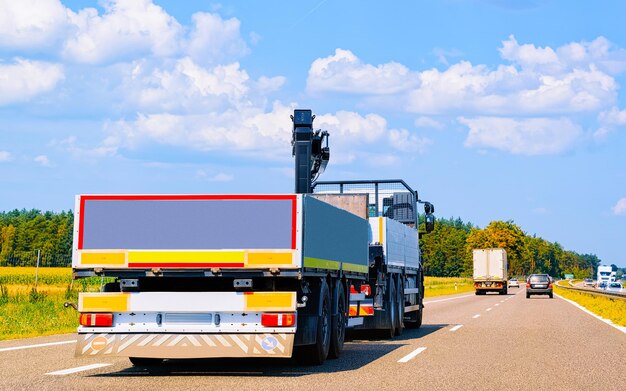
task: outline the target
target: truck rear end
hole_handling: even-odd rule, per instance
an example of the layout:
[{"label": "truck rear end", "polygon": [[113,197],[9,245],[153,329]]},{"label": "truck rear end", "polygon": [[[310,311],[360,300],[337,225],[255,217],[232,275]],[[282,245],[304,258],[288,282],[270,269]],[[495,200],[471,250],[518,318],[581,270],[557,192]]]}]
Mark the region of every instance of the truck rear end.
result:
[{"label": "truck rear end", "polygon": [[497,292],[500,294],[506,294],[508,290],[507,284],[508,278],[508,274],[507,255],[505,250],[500,248],[494,248],[490,249],[473,249],[473,274],[474,286],[476,295],[483,295],[489,292]]},{"label": "truck rear end", "polygon": [[319,289],[324,284],[336,289],[338,278],[344,278],[343,283],[366,278],[368,266],[367,221],[305,195],[84,195],[76,197],[76,208],[73,263],[73,278],[93,276],[111,277],[116,280],[103,285],[101,292],[82,292],[79,297],[80,326],[76,354],[80,356],[116,355],[134,358],[269,357],[291,357],[295,345],[314,345],[319,313]]}]

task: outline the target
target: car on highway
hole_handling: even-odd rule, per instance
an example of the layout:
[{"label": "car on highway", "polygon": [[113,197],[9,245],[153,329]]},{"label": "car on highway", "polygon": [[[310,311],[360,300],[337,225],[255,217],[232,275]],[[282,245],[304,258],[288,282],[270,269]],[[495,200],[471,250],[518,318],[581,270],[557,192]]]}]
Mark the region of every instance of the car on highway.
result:
[{"label": "car on highway", "polygon": [[592,279],[590,278],[585,278],[583,281],[583,286],[586,287],[593,287],[594,284]]},{"label": "car on highway", "polygon": [[553,298],[553,293],[552,280],[549,275],[545,274],[533,274],[527,279],[526,290],[526,298],[528,299],[532,295],[547,295],[551,298]]},{"label": "car on highway", "polygon": [[606,288],[606,291],[617,292],[623,292],[623,287],[621,283],[617,282],[610,282]]},{"label": "car on highway", "polygon": [[511,278],[508,283],[508,287],[515,287],[519,288],[519,281],[515,278]]}]

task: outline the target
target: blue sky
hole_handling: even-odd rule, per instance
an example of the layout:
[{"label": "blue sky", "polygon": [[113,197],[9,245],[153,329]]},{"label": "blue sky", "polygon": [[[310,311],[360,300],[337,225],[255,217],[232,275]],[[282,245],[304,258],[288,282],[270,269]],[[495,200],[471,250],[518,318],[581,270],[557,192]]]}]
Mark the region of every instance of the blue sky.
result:
[{"label": "blue sky", "polygon": [[31,208],[60,211],[72,208],[75,193],[288,193],[293,191],[290,115],[294,108],[311,108],[317,116],[315,127],[331,131],[331,162],[322,179],[402,178],[435,205],[438,217],[458,217],[482,227],[494,220],[512,220],[527,231],[581,253],[595,253],[607,264],[626,266],[626,107],[626,32],[620,19],[626,14],[626,3],[613,1],[483,0],[396,1],[393,8],[381,1],[226,1],[222,2],[123,0],[112,1],[0,0],[0,210]]}]

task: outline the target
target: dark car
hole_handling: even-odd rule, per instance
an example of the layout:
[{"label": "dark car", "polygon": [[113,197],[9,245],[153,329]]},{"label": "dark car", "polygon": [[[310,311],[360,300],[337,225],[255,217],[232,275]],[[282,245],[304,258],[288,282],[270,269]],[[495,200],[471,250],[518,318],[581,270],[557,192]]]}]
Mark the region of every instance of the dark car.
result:
[{"label": "dark car", "polygon": [[547,295],[551,298],[553,298],[553,292],[552,281],[549,275],[545,274],[533,274],[527,279],[526,290],[526,298],[530,298],[531,295]]}]

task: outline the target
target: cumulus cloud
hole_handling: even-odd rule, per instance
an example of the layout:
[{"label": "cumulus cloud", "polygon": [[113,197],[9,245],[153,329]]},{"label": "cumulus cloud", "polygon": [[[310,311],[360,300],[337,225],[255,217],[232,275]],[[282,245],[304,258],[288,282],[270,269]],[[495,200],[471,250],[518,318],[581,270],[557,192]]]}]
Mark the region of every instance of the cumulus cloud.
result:
[{"label": "cumulus cloud", "polygon": [[189,56],[195,61],[204,65],[210,65],[233,61],[247,54],[249,50],[240,33],[240,22],[234,18],[224,20],[217,14],[199,12],[192,16],[192,27],[185,28],[171,15],[151,0],[105,0],[101,2],[103,13],[94,8],[84,8],[75,12],[65,6],[58,0],[0,0],[0,47],[26,52],[34,50],[55,53],[64,59],[81,63],[98,64],[136,59],[147,55],[159,58],[166,58],[174,56]]},{"label": "cumulus cloud", "polygon": [[59,0],[0,0],[0,47],[16,49],[45,49],[57,43],[67,31],[70,11],[62,5]]},{"label": "cumulus cloud", "polygon": [[425,128],[429,128],[442,129],[444,126],[444,124],[432,118],[425,116],[421,116],[416,119],[414,123],[416,127]]},{"label": "cumulus cloud", "polygon": [[192,16],[194,26],[190,34],[189,40],[186,44],[186,51],[194,60],[200,63],[209,65],[226,61],[232,61],[241,57],[249,53],[249,49],[240,34],[240,21],[234,18],[224,20],[217,14],[204,13],[200,12]]},{"label": "cumulus cloud", "polygon": [[311,92],[342,92],[360,94],[392,94],[404,91],[416,85],[418,81],[417,74],[409,71],[407,67],[401,64],[392,62],[376,66],[365,64],[349,50],[336,49],[335,54],[324,58],[318,58],[312,64],[308,72],[307,89]]},{"label": "cumulus cloud", "polygon": [[63,44],[62,55],[80,62],[95,63],[151,53],[157,56],[167,56],[176,53],[179,49],[179,37],[182,32],[182,27],[174,18],[150,0],[110,0],[103,3],[105,11],[103,15],[99,15],[96,9],[90,8],[83,9],[77,13],[70,13],[70,21],[74,31]]},{"label": "cumulus cloud", "polygon": [[424,137],[420,137],[417,135],[412,133],[405,129],[391,129],[389,132],[389,140],[392,146],[399,151],[410,152],[423,153],[428,146],[432,144],[432,140]]},{"label": "cumulus cloud", "polygon": [[0,151],[0,162],[7,162],[12,160],[12,155],[10,152],[6,151]]},{"label": "cumulus cloud", "polygon": [[[626,51],[615,48],[606,38],[600,37],[591,42],[570,43],[557,48],[545,47],[518,43],[514,36],[510,36],[499,50],[502,57],[509,64],[502,64],[494,68],[481,64],[475,65],[467,61],[460,61],[444,69],[412,70],[401,64],[389,63],[376,66],[364,63],[350,51],[337,49],[333,55],[315,60],[309,70],[307,87],[310,92],[337,92],[357,94],[367,97],[386,95],[390,103],[409,112],[425,114],[473,113],[483,115],[548,115],[599,111],[616,100],[618,86],[613,76],[626,70]],[[370,100],[379,104],[383,98],[379,98]]]},{"label": "cumulus cloud", "polygon": [[0,63],[0,105],[4,105],[13,103],[26,101],[38,95],[52,90],[60,81],[64,79],[63,67],[57,64],[21,59],[16,59],[13,64],[4,64]]},{"label": "cumulus cloud", "polygon": [[598,116],[598,120],[600,127],[595,131],[593,135],[596,140],[602,140],[606,138],[608,134],[612,132],[616,127],[626,125],[626,109],[620,110],[616,107],[612,107],[611,110],[602,112]]},{"label": "cumulus cloud", "polygon": [[567,118],[552,119],[548,118],[537,118],[521,119],[494,117],[485,117],[469,118],[459,117],[459,122],[469,127],[469,133],[464,145],[471,148],[491,148],[519,155],[538,155],[559,153],[566,150],[579,140],[582,135],[582,131],[579,125]]},{"label": "cumulus cloud", "polygon": [[45,155],[38,155],[32,160],[37,163],[44,167],[50,167],[51,165],[49,158]]},{"label": "cumulus cloud", "polygon": [[626,197],[624,197],[617,201],[616,205],[612,208],[614,215],[626,215]]}]

